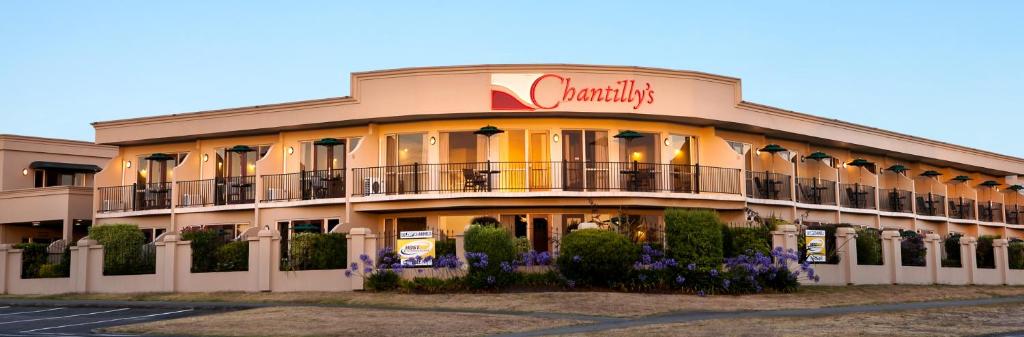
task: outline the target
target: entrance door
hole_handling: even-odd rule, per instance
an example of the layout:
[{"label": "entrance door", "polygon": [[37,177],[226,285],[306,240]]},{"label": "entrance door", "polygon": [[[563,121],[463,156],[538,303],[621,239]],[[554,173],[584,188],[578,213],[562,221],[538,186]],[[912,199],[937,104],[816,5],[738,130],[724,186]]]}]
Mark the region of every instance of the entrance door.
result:
[{"label": "entrance door", "polygon": [[563,183],[565,189],[579,191],[585,189],[590,191],[599,190],[606,190],[608,186],[608,144],[607,131],[581,130],[564,130],[562,134],[563,144]]},{"label": "entrance door", "polygon": [[549,222],[547,216],[534,216],[532,220],[533,225],[532,238],[532,246],[534,251],[539,252],[543,252],[548,251],[549,235]]}]

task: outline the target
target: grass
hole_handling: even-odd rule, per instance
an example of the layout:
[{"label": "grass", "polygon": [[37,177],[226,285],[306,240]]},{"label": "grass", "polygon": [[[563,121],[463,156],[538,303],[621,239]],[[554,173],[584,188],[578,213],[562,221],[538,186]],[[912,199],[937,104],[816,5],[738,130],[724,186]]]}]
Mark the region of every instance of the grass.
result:
[{"label": "grass", "polygon": [[16,298],[102,300],[239,302],[250,302],[400,308],[441,308],[459,310],[504,312],[508,311],[561,313],[621,317],[636,317],[676,311],[708,311],[767,310],[852,305],[1015,296],[1024,296],[1024,287],[992,286],[940,286],[885,285],[887,286],[804,287],[798,292],[790,294],[761,294],[736,296],[720,295],[704,297],[679,294],[650,294],[590,291],[491,293],[469,293],[426,295],[391,293],[355,292],[236,293],[159,293],[137,294],[73,294],[42,296],[4,296],[0,298]]},{"label": "grass", "polygon": [[788,318],[759,318],[724,320],[710,320],[687,323],[654,325],[625,329],[619,329],[586,334],[589,336],[677,336],[683,334],[690,336],[850,336],[955,336],[993,334],[1024,330],[1024,308],[1018,304],[997,305],[902,311],[898,312],[866,313],[812,317]]},{"label": "grass", "polygon": [[530,317],[490,314],[458,313],[444,313],[420,311],[404,311],[325,307],[271,307],[256,309],[121,326],[104,329],[104,332],[168,335],[231,336],[286,336],[290,337],[313,336],[474,336],[532,330],[574,324],[579,322],[568,320],[545,319]]}]

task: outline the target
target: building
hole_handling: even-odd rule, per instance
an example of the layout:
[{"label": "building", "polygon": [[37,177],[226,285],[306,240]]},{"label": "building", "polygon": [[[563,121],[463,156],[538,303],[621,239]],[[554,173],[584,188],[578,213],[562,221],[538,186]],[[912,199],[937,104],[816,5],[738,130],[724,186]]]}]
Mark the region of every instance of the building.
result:
[{"label": "building", "polygon": [[0,135],[0,243],[8,244],[29,242],[48,243],[60,240],[76,240],[86,235],[88,227],[92,224],[93,212],[93,175],[119,152],[115,146],[97,145],[89,142],[10,135]]},{"label": "building", "polygon": [[741,222],[754,213],[796,222],[847,223],[875,227],[896,227],[945,234],[1024,236],[1019,213],[1022,203],[1018,178],[1024,171],[1022,159],[743,101],[740,79],[696,72],[636,67],[568,65],[486,65],[399,69],[352,74],[351,96],[94,123],[97,144],[119,146],[118,154],[96,175],[95,220],[97,224],[134,223],[155,235],[192,226],[216,226],[236,234],[255,227],[279,229],[284,241],[294,232],[343,230],[365,226],[390,241],[401,231],[426,229],[459,233],[473,216],[496,216],[514,235],[526,237],[535,250],[556,250],[557,238],[582,222],[624,217],[638,236],[656,236],[664,207],[715,208],[728,222]]}]

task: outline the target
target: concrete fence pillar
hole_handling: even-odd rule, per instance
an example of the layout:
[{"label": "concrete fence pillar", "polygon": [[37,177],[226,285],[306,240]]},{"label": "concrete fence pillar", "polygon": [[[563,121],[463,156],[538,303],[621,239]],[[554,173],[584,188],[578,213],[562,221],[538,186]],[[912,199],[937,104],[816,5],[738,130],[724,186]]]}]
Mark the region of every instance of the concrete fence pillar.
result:
[{"label": "concrete fence pillar", "polygon": [[891,230],[884,230],[881,234],[882,243],[883,263],[887,268],[886,269],[889,274],[890,283],[894,284],[898,284],[902,282],[900,271],[902,267],[901,248],[901,237],[898,230],[893,229]]},{"label": "concrete fence pillar", "polygon": [[929,278],[932,284],[938,284],[938,273],[942,263],[942,256],[941,252],[942,246],[942,239],[938,234],[930,233],[925,235],[924,240],[926,251],[926,265],[929,271]]},{"label": "concrete fence pillar", "polygon": [[155,244],[157,252],[163,252],[162,257],[159,253],[157,257],[163,259],[162,269],[156,271],[159,276],[161,284],[160,290],[167,292],[172,292],[176,291],[177,248],[179,241],[178,235],[172,234],[163,235],[163,239]]},{"label": "concrete fence pillar", "polygon": [[1008,240],[1000,238],[993,240],[994,260],[996,269],[998,270],[1001,284],[1005,285],[1009,283],[1007,281],[1009,267],[1008,260]]},{"label": "concrete fence pillar", "polygon": [[[362,262],[361,256],[365,255],[371,259],[374,263],[379,263],[374,253],[368,253],[366,237],[372,232],[367,228],[351,228],[346,236],[347,240],[347,260],[349,264],[357,263],[357,269],[361,271],[364,268],[373,266],[364,266]],[[359,290],[363,289],[363,278],[353,276],[348,278],[352,290]]]},{"label": "concrete fence pillar", "polygon": [[8,263],[9,259],[8,255],[9,251],[13,249],[12,245],[8,244],[0,244],[0,294],[8,294],[8,277],[10,277],[10,273]]},{"label": "concrete fence pillar", "polygon": [[73,278],[74,292],[79,293],[87,293],[89,290],[89,280],[90,268],[101,268],[101,273],[103,268],[102,264],[98,266],[90,266],[90,262],[91,251],[96,250],[102,251],[102,246],[99,246],[98,242],[87,238],[83,238],[70,248],[71,252],[71,261],[70,276]]},{"label": "concrete fence pillar", "polygon": [[271,283],[272,269],[275,265],[273,259],[273,248],[279,247],[273,243],[280,240],[280,236],[276,231],[268,229],[263,229],[258,232],[257,237],[257,263],[255,264],[257,277],[257,291],[271,291]]},{"label": "concrete fence pillar", "polygon": [[977,238],[965,236],[960,238],[961,250],[961,264],[963,269],[966,274],[966,284],[971,285],[975,284],[975,276],[977,272],[977,263],[976,254]]},{"label": "concrete fence pillar", "polygon": [[836,229],[836,247],[839,260],[840,279],[845,284],[852,284],[854,280],[854,276],[857,256],[856,237],[857,235],[855,229],[848,227],[840,227]]},{"label": "concrete fence pillar", "polygon": [[464,233],[469,230],[470,226],[466,226],[463,232],[455,235],[456,254],[456,258],[461,262],[464,268],[468,268],[467,260],[466,258],[465,237]]},{"label": "concrete fence pillar", "polygon": [[797,239],[799,234],[796,226],[789,224],[777,226],[776,230],[771,232],[773,249],[779,247],[783,249],[783,251],[787,252],[791,250],[795,252],[798,251],[798,244]]}]

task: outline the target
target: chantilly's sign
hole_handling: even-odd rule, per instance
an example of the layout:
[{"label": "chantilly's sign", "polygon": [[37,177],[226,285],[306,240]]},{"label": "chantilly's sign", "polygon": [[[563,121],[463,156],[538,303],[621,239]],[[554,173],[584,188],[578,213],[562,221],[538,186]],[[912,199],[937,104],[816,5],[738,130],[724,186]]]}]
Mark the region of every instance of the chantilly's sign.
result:
[{"label": "chantilly's sign", "polygon": [[635,110],[646,104],[654,103],[654,91],[650,82],[639,82],[634,79],[626,79],[612,80],[605,83],[576,83],[571,76],[548,73],[546,74],[491,74],[491,100],[492,110],[523,110],[528,111],[557,109],[562,103],[577,102],[600,104],[611,104],[628,106]]}]

